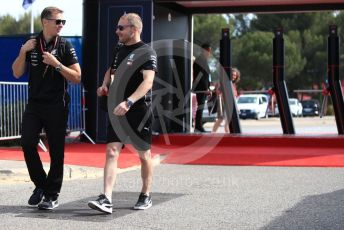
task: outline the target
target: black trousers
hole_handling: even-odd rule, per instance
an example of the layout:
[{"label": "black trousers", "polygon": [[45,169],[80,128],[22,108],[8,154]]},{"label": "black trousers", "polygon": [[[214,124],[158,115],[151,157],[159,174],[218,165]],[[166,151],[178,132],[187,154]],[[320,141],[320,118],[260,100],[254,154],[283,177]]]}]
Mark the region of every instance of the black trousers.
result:
[{"label": "black trousers", "polygon": [[208,94],[202,93],[196,93],[197,105],[196,115],[195,120],[195,128],[198,129],[203,129],[203,121],[202,123],[203,111],[205,106],[205,102],[207,95]]},{"label": "black trousers", "polygon": [[[22,124],[22,133],[21,142],[25,160],[31,180],[32,180],[36,187],[43,189],[45,196],[53,197],[57,197],[61,189],[63,178],[64,152],[66,127],[68,119],[68,106],[60,105],[46,105],[29,103],[26,107],[23,117]],[[49,148],[49,154],[51,159],[49,172],[47,174],[44,169],[37,148],[39,137],[43,127],[47,136]]]}]

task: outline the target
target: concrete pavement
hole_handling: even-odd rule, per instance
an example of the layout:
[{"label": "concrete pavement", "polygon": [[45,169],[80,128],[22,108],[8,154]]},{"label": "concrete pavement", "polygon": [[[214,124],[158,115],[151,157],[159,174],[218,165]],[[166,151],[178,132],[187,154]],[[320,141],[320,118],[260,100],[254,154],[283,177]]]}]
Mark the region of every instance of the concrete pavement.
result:
[{"label": "concrete pavement", "polygon": [[[26,166],[25,161],[0,160],[0,184],[14,183],[21,182],[30,182],[30,180]],[[91,167],[83,166],[69,165],[65,165],[64,170],[64,180],[80,179],[84,178],[85,179],[97,178],[102,177],[104,171],[100,168]],[[49,164],[45,163],[44,168],[48,173],[49,168]]]},{"label": "concrete pavement", "polygon": [[[293,123],[296,135],[319,135],[338,134],[335,117],[333,116],[325,116],[321,118],[319,117],[293,117]],[[280,117],[268,117],[270,118],[257,120],[251,119],[245,119],[247,120],[240,119],[240,123],[242,134],[270,134],[274,135],[279,134],[283,134],[283,130],[281,124]],[[207,131],[211,131],[214,123],[210,122],[204,125],[204,127]],[[218,131],[220,133],[224,133],[224,122],[223,122]]]},{"label": "concrete pavement", "polygon": [[[30,180],[25,162],[25,161],[4,160],[0,160],[0,185],[2,184],[26,182],[30,182]],[[88,179],[103,178],[103,168],[92,167],[75,165],[69,165],[65,164],[64,169],[64,180]],[[138,166],[134,166],[126,168],[119,168],[118,171],[119,174],[124,172],[138,169],[141,166],[137,165]],[[153,159],[154,166],[160,164],[160,155],[156,155]],[[43,163],[44,168],[47,173],[50,167],[49,163]]]},{"label": "concrete pavement", "polygon": [[102,191],[102,178],[66,180],[63,185],[60,197],[60,207],[50,212],[37,210],[26,206],[27,200],[33,189],[32,183],[24,183],[0,184],[0,213],[1,229],[74,229],[206,229],[343,229],[344,223],[344,211],[343,207],[344,197],[344,168],[256,167],[176,165],[163,164],[156,166],[152,191],[153,207],[144,211],[136,211],[131,209],[137,199],[141,184],[140,169],[124,172],[120,174],[113,193],[114,211],[113,215],[105,215],[88,208],[87,201],[94,198]]},{"label": "concrete pavement", "polygon": [[[113,193],[114,211],[113,215],[105,215],[88,208],[87,202],[100,194],[103,186],[102,169],[80,166],[66,165],[63,185],[59,200],[61,206],[52,211],[41,211],[26,206],[28,199],[34,188],[28,177],[24,161],[6,161],[0,160],[0,229],[47,229],[51,230],[60,229],[66,230],[89,229],[229,229],[337,229],[344,229],[344,211],[343,207],[344,199],[344,168],[279,167],[183,165],[156,164],[152,191],[153,207],[144,211],[131,210],[138,197],[141,186],[140,167],[135,167],[121,171]],[[335,128],[332,121],[328,119],[319,121],[322,130],[331,123],[331,127]],[[277,121],[265,120],[259,120],[260,125]],[[256,127],[257,123],[245,126],[254,121],[247,121],[244,127]],[[46,170],[50,166],[45,164]]]}]

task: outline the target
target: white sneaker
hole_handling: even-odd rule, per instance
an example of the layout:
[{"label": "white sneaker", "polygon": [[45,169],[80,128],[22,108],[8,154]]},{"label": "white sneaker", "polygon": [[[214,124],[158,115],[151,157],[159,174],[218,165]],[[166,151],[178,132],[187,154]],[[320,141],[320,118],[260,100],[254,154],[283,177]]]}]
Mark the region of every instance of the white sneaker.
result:
[{"label": "white sneaker", "polygon": [[102,212],[110,214],[112,214],[113,205],[112,204],[104,194],[100,194],[102,195],[99,195],[98,199],[94,201],[90,201],[88,202],[88,206],[92,209]]},{"label": "white sneaker", "polygon": [[59,205],[57,197],[54,201],[53,199],[49,197],[45,197],[41,203],[37,205],[40,210],[53,210],[53,209],[58,207]]}]

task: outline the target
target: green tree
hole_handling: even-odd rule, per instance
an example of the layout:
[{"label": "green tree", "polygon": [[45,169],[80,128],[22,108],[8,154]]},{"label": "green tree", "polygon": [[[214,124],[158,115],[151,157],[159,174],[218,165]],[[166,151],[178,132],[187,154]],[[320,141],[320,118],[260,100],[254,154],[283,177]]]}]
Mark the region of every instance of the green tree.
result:
[{"label": "green tree", "polygon": [[13,31],[16,27],[16,21],[13,17],[9,15],[5,15],[5,16],[0,17],[0,35],[8,35],[17,34]]},{"label": "green tree", "polygon": [[236,37],[239,37],[246,33],[251,31],[250,27],[250,23],[252,16],[252,14],[228,14],[226,15],[225,15],[233,25],[233,28],[232,35]]},{"label": "green tree", "polygon": [[216,53],[218,53],[219,47],[219,42],[221,38],[221,29],[224,28],[230,28],[231,32],[233,29],[233,21],[231,20],[230,19],[229,23],[223,15],[215,14],[211,14],[203,15],[205,14],[202,14],[198,15],[194,15],[194,43],[200,46],[204,43],[209,43],[215,52]]},{"label": "green tree", "polygon": [[[296,31],[291,31],[287,34],[289,35],[284,36],[285,54],[284,60],[285,62],[285,79],[291,89],[295,89],[299,87],[300,80],[299,77],[302,72],[304,69],[307,63],[307,61],[300,51],[301,46],[300,43],[300,38],[301,40],[300,34]],[[292,84],[295,83],[295,85]]]},{"label": "green tree", "polygon": [[[300,71],[290,71],[290,69],[297,66],[286,65],[286,79],[289,89],[300,89],[305,88],[310,89],[315,84],[319,85],[325,81],[327,62],[327,47],[328,25],[329,25],[336,21],[334,12],[315,12],[311,13],[278,14],[265,15],[258,15],[251,23],[252,31],[271,31],[277,27],[283,27],[285,40],[288,40],[299,49],[294,51],[301,53],[301,61],[304,62],[304,68]],[[293,56],[289,57],[287,53],[288,47],[286,47],[286,52],[285,59],[287,60],[293,58]],[[339,13],[337,17],[339,19],[341,14]]]},{"label": "green tree", "polygon": [[344,60],[344,56],[343,52],[344,48],[344,12],[336,12],[335,15],[334,19],[332,24],[337,25],[338,29],[338,33],[339,39],[341,45],[340,52],[340,64],[341,62],[340,69],[340,73],[343,73],[344,71],[344,64],[343,66]]},{"label": "green tree", "polygon": [[232,65],[237,67],[241,72],[241,76],[242,76],[239,87],[248,90],[260,89],[266,85],[271,81],[271,64],[272,56],[271,49],[272,33],[262,32],[250,32],[237,39],[232,39]]},{"label": "green tree", "polygon": [[[272,49],[273,33],[257,31],[258,32],[253,32],[247,33],[238,39],[233,39],[232,57],[232,64],[240,69],[242,76],[239,86],[239,88],[250,90],[256,90],[266,88],[272,84]],[[284,37],[285,49],[285,65],[290,68],[286,68],[285,75],[288,76],[297,76],[298,74],[303,68],[306,62],[301,56],[298,45],[292,42],[288,37]]]},{"label": "green tree", "polygon": [[[207,42],[211,44],[215,51],[215,56],[218,57],[219,52],[218,47],[221,34],[220,29],[224,27],[229,27],[231,32],[232,48],[232,66],[238,67],[242,73],[242,79],[238,87],[254,90],[263,88],[271,84],[272,80],[272,48],[273,30],[278,27],[282,27],[284,32],[285,50],[285,79],[290,93],[296,89],[312,89],[314,84],[319,86],[327,80],[327,42],[329,30],[329,25],[334,24],[338,26],[338,34],[340,38],[340,47],[344,47],[344,13],[339,11],[335,12],[331,11],[322,12],[276,14],[265,14],[249,15],[245,14],[207,15],[196,15],[194,18],[194,40],[196,44],[201,44]],[[344,55],[340,48],[340,62],[344,63]],[[344,65],[340,65],[340,73],[344,72]]]},{"label": "green tree", "polygon": [[[25,34],[29,34],[30,32],[30,27],[31,17],[30,13],[25,13],[24,15],[20,16],[21,17],[17,20],[13,17],[9,15],[1,16],[0,17],[0,35],[12,35]],[[36,33],[40,31],[41,31],[41,23],[39,15],[38,17],[34,18],[34,32]]]}]

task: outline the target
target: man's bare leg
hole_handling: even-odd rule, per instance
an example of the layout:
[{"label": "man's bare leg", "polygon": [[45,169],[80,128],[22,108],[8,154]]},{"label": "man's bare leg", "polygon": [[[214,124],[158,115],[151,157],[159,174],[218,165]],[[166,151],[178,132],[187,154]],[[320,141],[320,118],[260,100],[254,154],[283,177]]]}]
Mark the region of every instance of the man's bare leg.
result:
[{"label": "man's bare leg", "polygon": [[151,151],[149,150],[145,151],[138,151],[139,157],[140,155],[141,166],[141,170],[142,186],[141,193],[149,194],[151,188],[153,173],[153,164],[151,156]]},{"label": "man's bare leg", "polygon": [[113,143],[108,143],[106,147],[106,160],[104,168],[104,193],[111,202],[112,198],[112,193],[114,185],[116,181],[117,171],[117,164],[119,155],[122,148],[122,144],[118,142],[111,142]]},{"label": "man's bare leg", "polygon": [[217,132],[217,131],[223,120],[222,118],[218,118],[215,122],[213,126],[212,132],[214,133]]}]

